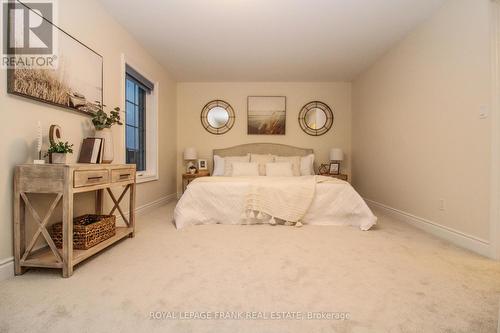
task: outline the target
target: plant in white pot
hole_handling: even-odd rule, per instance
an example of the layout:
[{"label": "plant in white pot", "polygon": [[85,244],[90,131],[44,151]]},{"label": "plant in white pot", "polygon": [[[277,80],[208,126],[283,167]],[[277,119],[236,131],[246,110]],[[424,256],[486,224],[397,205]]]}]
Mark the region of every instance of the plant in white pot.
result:
[{"label": "plant in white pot", "polygon": [[102,108],[100,105],[98,111],[93,114],[92,118],[92,122],[95,128],[95,137],[103,139],[104,143],[104,147],[103,154],[102,163],[111,163],[114,158],[114,151],[112,134],[111,130],[111,126],[117,124],[122,125],[120,117],[120,107],[115,107],[113,111],[111,111],[109,115],[102,109],[106,106],[102,104]]},{"label": "plant in white pot", "polygon": [[59,142],[55,143],[51,143],[51,144],[48,150],[49,160],[50,158],[50,163],[57,164],[66,164],[67,162],[67,154],[72,153],[73,153],[73,144],[69,144],[68,142]]}]

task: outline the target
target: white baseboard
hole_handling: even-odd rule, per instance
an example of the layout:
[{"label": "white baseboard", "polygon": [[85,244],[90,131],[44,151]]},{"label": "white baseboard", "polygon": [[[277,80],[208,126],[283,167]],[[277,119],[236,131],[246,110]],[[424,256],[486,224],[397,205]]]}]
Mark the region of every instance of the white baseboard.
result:
[{"label": "white baseboard", "polygon": [[[170,202],[177,200],[177,193],[173,193],[146,204],[140,206],[135,208],[136,216],[138,216],[143,215],[154,209],[162,206]],[[117,221],[121,220],[122,218],[120,214],[119,213],[116,217]],[[129,215],[128,211],[124,213],[127,218]]]},{"label": "white baseboard", "polygon": [[391,207],[369,199],[363,198],[372,209],[379,210],[383,213],[398,220],[412,225],[418,228],[445,240],[449,241],[454,244],[477,253],[484,256],[492,258],[490,242],[471,235],[466,234],[455,229],[443,226],[437,223]]},{"label": "white baseboard", "polygon": [[[164,205],[170,202],[177,200],[177,193],[173,193],[149,203],[136,207],[136,216],[145,214],[154,209]],[[14,276],[14,257],[8,257],[10,258],[0,259],[0,281],[5,280],[9,278]],[[121,219],[121,215],[117,215],[117,220]],[[128,217],[128,212],[124,214]]]},{"label": "white baseboard", "polygon": [[0,281],[1,281],[5,280],[14,276],[14,258],[12,257],[8,257],[10,258],[0,259]]},{"label": "white baseboard", "polygon": [[177,200],[177,193],[173,193],[158,199],[152,202],[136,207],[136,215],[142,215],[154,209],[164,205],[170,202]]}]

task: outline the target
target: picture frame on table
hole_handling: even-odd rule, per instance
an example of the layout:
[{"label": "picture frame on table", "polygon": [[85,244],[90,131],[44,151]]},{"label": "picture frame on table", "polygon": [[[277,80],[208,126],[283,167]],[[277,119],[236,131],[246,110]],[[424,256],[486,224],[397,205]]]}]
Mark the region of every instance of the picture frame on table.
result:
[{"label": "picture frame on table", "polygon": [[336,162],[331,162],[329,168],[329,174],[332,175],[339,175],[340,173],[340,163]]},{"label": "picture frame on table", "polygon": [[206,159],[198,159],[198,170],[208,170],[208,163]]}]

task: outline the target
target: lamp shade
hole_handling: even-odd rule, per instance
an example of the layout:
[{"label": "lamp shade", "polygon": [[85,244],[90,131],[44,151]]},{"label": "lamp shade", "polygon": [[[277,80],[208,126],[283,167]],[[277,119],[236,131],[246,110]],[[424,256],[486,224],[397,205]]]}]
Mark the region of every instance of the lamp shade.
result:
[{"label": "lamp shade", "polygon": [[332,148],[330,151],[330,160],[333,161],[342,161],[344,156],[343,157],[343,153],[342,149],[338,148]]},{"label": "lamp shade", "polygon": [[184,160],[196,160],[197,158],[197,152],[195,148],[191,147],[184,149]]}]

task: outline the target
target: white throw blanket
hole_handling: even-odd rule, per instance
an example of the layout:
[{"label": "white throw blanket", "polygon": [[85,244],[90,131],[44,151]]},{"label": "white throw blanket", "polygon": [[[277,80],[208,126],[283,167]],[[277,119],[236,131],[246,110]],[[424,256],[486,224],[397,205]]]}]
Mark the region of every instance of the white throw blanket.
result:
[{"label": "white throw blanket", "polygon": [[296,223],[297,226],[301,226],[301,220],[305,215],[310,206],[314,196],[316,181],[314,177],[273,177],[266,178],[262,177],[263,179],[253,182],[247,195],[245,208],[247,218],[267,219],[270,215],[269,224],[276,224],[276,218],[289,222]]}]

